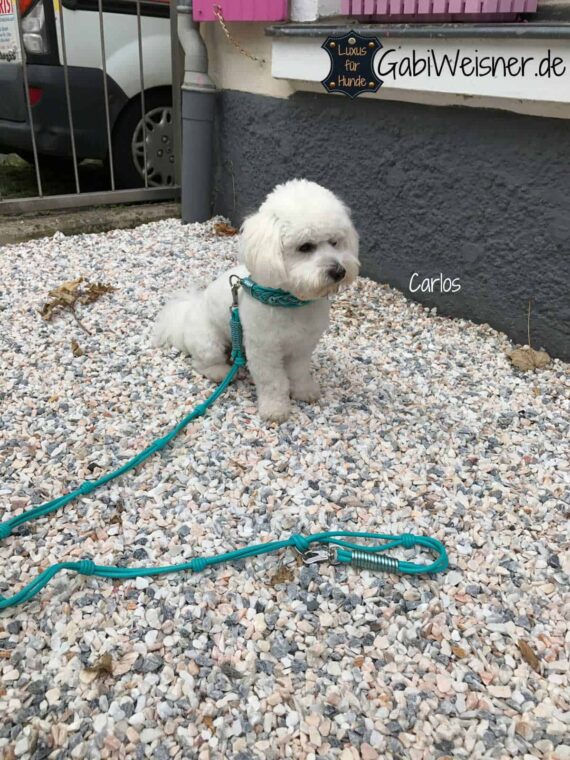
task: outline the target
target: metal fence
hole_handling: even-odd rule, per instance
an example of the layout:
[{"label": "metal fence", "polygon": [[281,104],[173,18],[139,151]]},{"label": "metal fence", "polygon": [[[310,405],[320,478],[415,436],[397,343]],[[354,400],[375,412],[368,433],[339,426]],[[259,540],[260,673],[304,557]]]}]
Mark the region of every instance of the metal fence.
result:
[{"label": "metal fence", "polygon": [[[100,205],[175,199],[180,193],[181,129],[180,91],[182,60],[177,31],[176,0],[13,0],[15,40],[20,50],[14,61],[0,55],[0,67],[19,67],[18,76],[12,70],[9,77],[16,99],[24,92],[26,117],[16,124],[10,113],[10,96],[0,111],[0,153],[7,151],[27,156],[34,166],[37,194],[30,197],[0,199],[0,215]],[[43,178],[42,163],[49,158],[52,163],[73,170],[74,192],[50,195]],[[80,162],[88,158],[102,159],[109,186],[105,190],[81,191]],[[164,44],[157,50],[157,39],[165,40],[164,29],[169,32],[168,54],[171,61],[171,81],[157,86],[154,61],[165,54]],[[122,144],[117,143],[116,131],[128,132],[124,125],[126,116],[134,128],[129,155],[125,148],[125,133]],[[85,64],[85,55],[80,49],[83,44],[93,52],[95,44],[99,50],[99,60],[90,66],[72,64]],[[82,121],[88,121],[91,106],[93,110],[93,135],[89,138],[89,126],[74,123],[74,110],[80,109]],[[134,181],[117,181],[117,167],[119,159],[131,172]],[[171,104],[153,108],[157,92],[165,93],[169,88],[171,92]],[[37,117],[37,91],[54,103],[44,107],[41,118]],[[104,101],[104,138],[101,134],[102,115],[99,93]],[[96,155],[89,155],[88,141],[97,143]],[[122,87],[121,67],[129,82],[125,92]],[[49,56],[42,47],[44,40],[50,40]],[[37,85],[38,79],[49,83],[45,91]],[[45,120],[51,109],[57,124]],[[161,27],[161,35],[153,33],[152,23]],[[110,60],[113,64],[115,79],[108,72]],[[162,167],[158,174],[152,159]],[[85,77],[86,87],[81,86],[81,77]],[[64,99],[65,109],[57,107]],[[114,49],[109,53],[109,39]],[[0,75],[0,85],[7,78]]]}]

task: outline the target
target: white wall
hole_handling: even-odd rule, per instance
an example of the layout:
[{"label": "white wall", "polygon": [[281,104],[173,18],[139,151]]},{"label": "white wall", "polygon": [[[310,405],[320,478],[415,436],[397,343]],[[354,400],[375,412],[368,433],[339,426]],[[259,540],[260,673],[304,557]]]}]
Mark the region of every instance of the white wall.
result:
[{"label": "white wall", "polygon": [[290,0],[290,6],[291,20],[298,22],[308,22],[339,15],[340,13],[341,0]]}]

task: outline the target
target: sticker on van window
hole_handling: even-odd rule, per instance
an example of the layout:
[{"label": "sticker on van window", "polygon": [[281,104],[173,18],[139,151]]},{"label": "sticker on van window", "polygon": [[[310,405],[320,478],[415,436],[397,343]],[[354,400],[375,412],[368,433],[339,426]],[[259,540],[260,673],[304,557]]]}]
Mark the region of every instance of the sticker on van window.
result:
[{"label": "sticker on van window", "polygon": [[16,0],[0,0],[0,62],[17,63],[20,61],[20,49],[17,25],[17,17],[15,5]]}]

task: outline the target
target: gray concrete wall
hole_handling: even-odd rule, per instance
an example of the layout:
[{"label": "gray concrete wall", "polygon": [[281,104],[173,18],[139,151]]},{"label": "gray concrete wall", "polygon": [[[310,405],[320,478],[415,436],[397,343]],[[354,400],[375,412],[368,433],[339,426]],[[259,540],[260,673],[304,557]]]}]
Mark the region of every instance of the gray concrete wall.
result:
[{"label": "gray concrete wall", "polygon": [[[507,333],[515,342],[526,343],[527,302],[532,301],[532,346],[546,348],[551,354],[570,361],[570,124],[562,120],[529,117],[499,111],[436,107],[359,99],[351,102],[338,96],[299,94],[287,100],[227,91],[219,94],[216,133],[216,174],[214,208],[238,223],[257,206],[276,183],[301,175],[330,187],[348,203],[361,236],[362,273],[398,288],[409,297],[438,308],[440,313],[485,322]],[[410,292],[409,281],[414,271],[423,277],[459,278],[462,290],[451,294]]]}]

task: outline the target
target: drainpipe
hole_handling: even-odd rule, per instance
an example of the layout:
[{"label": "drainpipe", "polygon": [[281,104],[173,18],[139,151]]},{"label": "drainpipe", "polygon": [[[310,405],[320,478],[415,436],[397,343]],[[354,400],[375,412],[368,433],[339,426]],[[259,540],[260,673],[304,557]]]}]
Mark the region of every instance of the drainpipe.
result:
[{"label": "drainpipe", "polygon": [[213,173],[213,124],[216,88],[208,74],[207,49],[199,33],[198,24],[192,20],[192,0],[178,0],[178,36],[184,52],[184,78],[181,86],[182,146],[181,179],[181,215],[183,223],[200,222],[208,220],[211,216],[211,204]]}]

